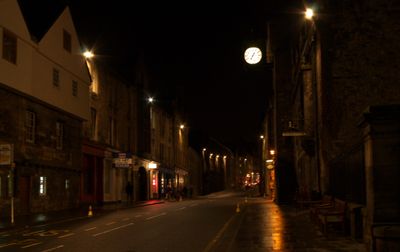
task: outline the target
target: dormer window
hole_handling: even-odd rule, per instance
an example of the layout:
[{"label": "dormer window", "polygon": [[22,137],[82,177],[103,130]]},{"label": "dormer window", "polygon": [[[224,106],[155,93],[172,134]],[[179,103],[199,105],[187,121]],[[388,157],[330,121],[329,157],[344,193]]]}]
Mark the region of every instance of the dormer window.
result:
[{"label": "dormer window", "polygon": [[3,46],[3,51],[2,56],[3,58],[11,63],[16,64],[17,56],[17,39],[15,35],[8,31],[4,29],[3,30],[3,40],[2,38]]},{"label": "dormer window", "polygon": [[53,73],[52,82],[54,87],[59,87],[60,83],[59,70],[55,68],[53,68]]},{"label": "dormer window", "polygon": [[71,47],[72,49],[71,42],[71,37],[70,33],[69,33],[65,30],[63,30],[63,48],[70,53],[71,53]]}]

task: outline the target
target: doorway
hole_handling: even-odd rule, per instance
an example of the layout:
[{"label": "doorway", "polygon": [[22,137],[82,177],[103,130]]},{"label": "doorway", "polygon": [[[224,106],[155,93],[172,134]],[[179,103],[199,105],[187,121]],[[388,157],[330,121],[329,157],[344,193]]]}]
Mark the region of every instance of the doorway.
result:
[{"label": "doorway", "polygon": [[18,191],[18,195],[20,203],[19,205],[21,214],[29,214],[30,210],[30,183],[31,185],[30,177],[28,176],[21,176],[20,178],[19,176]]},{"label": "doorway", "polygon": [[147,173],[145,168],[144,167],[140,167],[138,173],[139,171],[139,200],[142,201],[147,200],[148,189],[147,182]]}]

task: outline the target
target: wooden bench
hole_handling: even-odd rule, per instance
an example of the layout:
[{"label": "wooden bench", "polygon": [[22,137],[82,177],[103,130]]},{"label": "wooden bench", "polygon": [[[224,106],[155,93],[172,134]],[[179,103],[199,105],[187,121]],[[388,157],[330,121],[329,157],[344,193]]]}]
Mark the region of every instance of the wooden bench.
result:
[{"label": "wooden bench", "polygon": [[313,201],[307,202],[307,203],[310,208],[310,217],[312,221],[318,222],[318,213],[322,210],[332,208],[334,207],[334,200],[333,196],[328,195],[324,195],[321,200],[317,201]]},{"label": "wooden bench", "polygon": [[341,228],[342,233],[345,234],[346,212],[347,206],[347,202],[338,199],[334,199],[334,202],[332,207],[322,208],[318,210],[317,214],[317,218],[320,225],[325,235],[327,234],[328,226],[339,225]]}]

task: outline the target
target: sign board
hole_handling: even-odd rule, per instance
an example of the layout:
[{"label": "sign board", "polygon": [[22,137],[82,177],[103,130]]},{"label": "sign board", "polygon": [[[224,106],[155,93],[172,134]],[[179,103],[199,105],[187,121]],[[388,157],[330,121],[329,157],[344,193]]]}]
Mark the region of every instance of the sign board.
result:
[{"label": "sign board", "polygon": [[115,166],[115,167],[120,168],[129,168],[132,164],[132,159],[130,158],[114,158],[113,162]]},{"label": "sign board", "polygon": [[152,162],[148,164],[148,168],[151,169],[156,169],[157,168],[157,164]]},{"label": "sign board", "polygon": [[306,133],[305,132],[291,131],[286,131],[288,132],[284,132],[283,131],[282,136],[306,136]]},{"label": "sign board", "polygon": [[0,165],[11,165],[13,162],[13,145],[11,144],[0,144]]}]

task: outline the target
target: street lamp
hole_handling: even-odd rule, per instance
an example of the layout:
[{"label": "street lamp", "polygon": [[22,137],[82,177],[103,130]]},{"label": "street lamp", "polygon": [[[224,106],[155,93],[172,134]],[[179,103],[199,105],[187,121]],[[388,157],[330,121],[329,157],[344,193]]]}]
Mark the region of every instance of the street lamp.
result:
[{"label": "street lamp", "polygon": [[312,19],[314,16],[314,12],[312,8],[307,8],[305,12],[305,18],[309,20],[313,20]]},{"label": "street lamp", "polygon": [[94,56],[94,55],[90,50],[86,50],[83,54],[83,56],[87,59],[93,58]]}]

